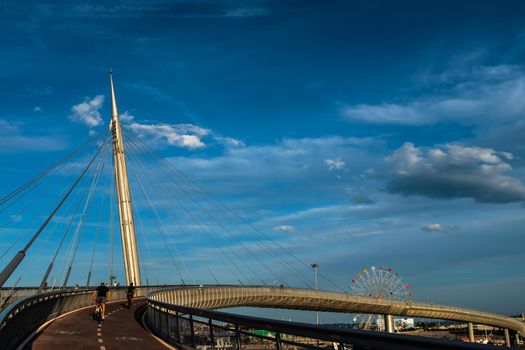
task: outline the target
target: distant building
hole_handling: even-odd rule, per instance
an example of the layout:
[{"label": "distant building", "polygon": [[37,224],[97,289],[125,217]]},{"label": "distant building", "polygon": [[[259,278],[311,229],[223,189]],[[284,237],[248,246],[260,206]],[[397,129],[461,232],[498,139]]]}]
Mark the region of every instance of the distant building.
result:
[{"label": "distant building", "polygon": [[378,317],[376,320],[377,331],[384,331],[385,329],[385,322],[384,317]]},{"label": "distant building", "polygon": [[404,329],[415,328],[415,323],[414,318],[394,318],[394,324],[397,329]]}]

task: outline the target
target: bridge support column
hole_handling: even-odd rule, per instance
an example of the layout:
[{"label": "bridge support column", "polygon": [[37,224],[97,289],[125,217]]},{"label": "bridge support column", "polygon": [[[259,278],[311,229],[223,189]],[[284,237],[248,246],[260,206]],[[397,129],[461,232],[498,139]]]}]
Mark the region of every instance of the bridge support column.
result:
[{"label": "bridge support column", "polygon": [[520,338],[519,333],[515,333],[515,343],[516,347],[518,346],[520,342]]},{"label": "bridge support column", "polygon": [[505,346],[507,347],[511,347],[510,337],[509,330],[510,329],[505,328],[504,330],[505,342]]},{"label": "bridge support column", "polygon": [[474,327],[472,322],[469,322],[468,325],[468,334],[469,342],[475,342],[474,331]]},{"label": "bridge support column", "polygon": [[393,316],[388,314],[386,315],[384,315],[385,329],[386,332],[389,333],[394,333],[394,327]]}]

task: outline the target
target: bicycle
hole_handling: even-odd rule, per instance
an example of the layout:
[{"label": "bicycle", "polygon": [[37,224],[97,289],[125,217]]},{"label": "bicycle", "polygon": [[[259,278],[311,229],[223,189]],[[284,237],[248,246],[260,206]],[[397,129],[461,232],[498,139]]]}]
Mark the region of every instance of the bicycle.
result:
[{"label": "bicycle", "polygon": [[94,315],[95,320],[97,320],[100,324],[103,319],[102,316],[102,299],[101,301],[98,297],[96,301],[97,305]]}]

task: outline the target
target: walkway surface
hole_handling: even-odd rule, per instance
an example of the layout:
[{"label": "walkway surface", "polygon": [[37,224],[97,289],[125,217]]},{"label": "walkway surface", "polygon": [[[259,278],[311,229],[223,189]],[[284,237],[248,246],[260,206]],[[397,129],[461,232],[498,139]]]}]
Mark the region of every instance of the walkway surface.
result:
[{"label": "walkway surface", "polygon": [[92,316],[93,308],[76,311],[53,322],[24,349],[45,350],[51,349],[88,350],[133,350],[138,349],[165,350],[170,349],[144,329],[140,319],[142,315],[140,306],[144,305],[144,300],[139,300],[130,310],[122,303],[118,302],[107,304],[106,318],[100,325]]}]

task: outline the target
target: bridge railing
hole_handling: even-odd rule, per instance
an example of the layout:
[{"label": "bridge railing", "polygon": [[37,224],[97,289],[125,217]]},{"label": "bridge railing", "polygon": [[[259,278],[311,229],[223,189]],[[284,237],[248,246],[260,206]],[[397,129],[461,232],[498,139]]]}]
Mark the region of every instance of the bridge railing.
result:
[{"label": "bridge railing", "polygon": [[[4,350],[15,349],[26,339],[48,321],[75,310],[93,305],[92,297],[93,289],[71,289],[46,292],[32,295],[24,298],[6,307],[0,314],[0,347]],[[126,288],[111,288],[111,301],[126,300]],[[158,287],[137,287],[136,296],[142,296]]]},{"label": "bridge railing", "polygon": [[247,316],[235,315],[227,313],[181,306],[167,303],[147,297],[148,309],[146,321],[151,330],[158,336],[168,342],[183,349],[213,350],[217,348],[229,348],[237,350],[248,349],[269,349],[284,350],[293,349],[380,350],[463,349],[496,349],[492,346],[443,340],[407,335],[391,334],[359,330],[353,330],[291,322],[272,320]]},{"label": "bridge railing", "polygon": [[14,303],[22,299],[35,294],[39,289],[35,287],[18,287],[16,288],[0,288],[0,312],[4,309],[9,305]]},{"label": "bridge railing", "polygon": [[415,303],[408,304],[397,301],[387,301],[366,297],[328,291],[315,291],[307,289],[261,286],[225,286],[205,285],[199,288],[188,286],[184,288],[170,289],[165,289],[161,292],[152,294],[149,298],[155,300],[183,306],[201,309],[217,309],[246,306],[326,311],[331,312],[364,313],[453,320],[461,322],[489,325],[512,330],[521,334],[525,334],[525,325],[518,320],[501,315],[455,307],[429,304]]}]

